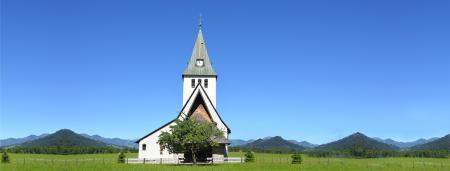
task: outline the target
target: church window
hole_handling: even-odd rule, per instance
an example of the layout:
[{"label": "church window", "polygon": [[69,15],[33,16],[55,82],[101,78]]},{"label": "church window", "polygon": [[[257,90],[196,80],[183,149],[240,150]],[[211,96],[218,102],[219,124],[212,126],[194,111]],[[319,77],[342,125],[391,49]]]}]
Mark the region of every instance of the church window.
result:
[{"label": "church window", "polygon": [[195,79],[191,79],[191,87],[194,88],[195,86]]},{"label": "church window", "polygon": [[160,145],[160,155],[163,155],[163,147],[164,146]]},{"label": "church window", "polygon": [[208,79],[206,79],[205,78],[204,83],[205,88],[208,88]]},{"label": "church window", "polygon": [[198,84],[201,84],[202,82],[202,80],[200,79],[198,79]]},{"label": "church window", "polygon": [[146,149],[146,144],[142,144],[142,150],[145,151]]}]

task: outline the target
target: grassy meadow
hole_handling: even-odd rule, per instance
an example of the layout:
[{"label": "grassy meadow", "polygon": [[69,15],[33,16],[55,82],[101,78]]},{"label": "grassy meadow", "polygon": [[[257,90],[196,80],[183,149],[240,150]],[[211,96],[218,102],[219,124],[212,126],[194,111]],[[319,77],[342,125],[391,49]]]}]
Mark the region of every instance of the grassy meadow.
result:
[{"label": "grassy meadow", "polygon": [[[334,158],[313,158],[302,155],[303,163],[299,165],[290,164],[291,159],[289,154],[277,154],[255,153],[256,160],[254,163],[232,164],[204,165],[193,166],[189,165],[169,165],[117,164],[117,154],[97,154],[75,155],[55,155],[33,154],[18,154],[10,153],[11,163],[7,164],[0,164],[0,171],[32,171],[36,170],[53,171],[87,171],[91,170],[120,171],[133,171],[156,170],[166,171],[203,170],[215,170],[219,171],[232,170],[300,170],[323,171],[332,170],[343,171],[378,170],[401,171],[423,171],[433,170],[440,171],[450,171],[450,159],[422,158],[386,158],[364,159]],[[137,153],[127,154],[129,158],[137,157]],[[237,157],[242,154],[234,152],[230,156]]]}]

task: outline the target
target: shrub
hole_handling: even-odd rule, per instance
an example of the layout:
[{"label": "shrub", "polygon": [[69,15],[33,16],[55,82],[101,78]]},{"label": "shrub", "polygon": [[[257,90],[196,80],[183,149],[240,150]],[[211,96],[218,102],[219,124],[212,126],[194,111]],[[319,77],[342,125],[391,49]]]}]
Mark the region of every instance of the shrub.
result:
[{"label": "shrub", "polygon": [[292,160],[292,164],[301,164],[302,162],[302,158],[300,153],[296,153],[291,156]]},{"label": "shrub", "polygon": [[245,155],[245,162],[254,162],[255,160],[255,158],[253,152],[249,151],[247,151]]},{"label": "shrub", "polygon": [[7,151],[4,151],[2,155],[1,162],[2,163],[9,163],[10,161],[9,155],[5,152]]},{"label": "shrub", "polygon": [[120,152],[118,156],[118,163],[125,163],[125,157],[126,157],[124,153],[122,152]]}]

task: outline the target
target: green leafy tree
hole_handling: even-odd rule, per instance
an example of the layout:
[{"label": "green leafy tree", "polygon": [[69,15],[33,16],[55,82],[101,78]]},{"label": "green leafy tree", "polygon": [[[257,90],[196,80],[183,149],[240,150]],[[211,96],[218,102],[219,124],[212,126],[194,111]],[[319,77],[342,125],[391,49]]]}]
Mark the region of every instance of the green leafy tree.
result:
[{"label": "green leafy tree", "polygon": [[122,152],[120,152],[118,156],[118,163],[125,163],[125,157],[126,157],[124,153]]},{"label": "green leafy tree", "polygon": [[219,130],[214,123],[210,123],[197,121],[190,119],[179,120],[181,119],[175,121],[175,125],[170,126],[170,131],[161,133],[158,143],[161,145],[162,149],[167,149],[171,153],[181,153],[190,152],[194,164],[198,163],[197,162],[196,153],[202,149],[211,147],[218,146],[217,140],[223,139],[224,137],[223,131]]},{"label": "green leafy tree", "polygon": [[245,162],[254,162],[255,160],[255,158],[253,152],[249,151],[247,151],[245,155]]},{"label": "green leafy tree", "polygon": [[292,160],[292,164],[301,164],[302,162],[302,158],[300,153],[295,153],[291,156]]},{"label": "green leafy tree", "polygon": [[9,155],[5,152],[7,151],[4,151],[2,155],[1,163],[9,163],[10,161]]}]

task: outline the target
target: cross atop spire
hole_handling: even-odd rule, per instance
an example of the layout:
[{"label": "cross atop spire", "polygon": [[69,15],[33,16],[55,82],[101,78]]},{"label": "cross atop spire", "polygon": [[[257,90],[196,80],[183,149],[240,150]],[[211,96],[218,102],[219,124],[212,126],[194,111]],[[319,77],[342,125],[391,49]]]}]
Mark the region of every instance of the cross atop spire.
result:
[{"label": "cross atop spire", "polygon": [[199,24],[198,27],[199,25],[199,30],[203,29],[202,28],[202,15],[200,12],[199,19]]}]

